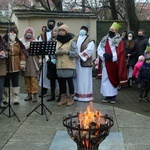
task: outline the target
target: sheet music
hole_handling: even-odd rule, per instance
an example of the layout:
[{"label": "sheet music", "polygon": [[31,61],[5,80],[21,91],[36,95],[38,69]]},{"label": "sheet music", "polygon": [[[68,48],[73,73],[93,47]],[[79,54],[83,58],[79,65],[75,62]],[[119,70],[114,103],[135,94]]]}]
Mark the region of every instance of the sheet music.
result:
[{"label": "sheet music", "polygon": [[33,56],[34,55],[55,55],[56,45],[56,41],[50,41],[44,42],[45,41],[38,42],[40,41],[36,42],[31,42],[30,44],[29,55]]}]

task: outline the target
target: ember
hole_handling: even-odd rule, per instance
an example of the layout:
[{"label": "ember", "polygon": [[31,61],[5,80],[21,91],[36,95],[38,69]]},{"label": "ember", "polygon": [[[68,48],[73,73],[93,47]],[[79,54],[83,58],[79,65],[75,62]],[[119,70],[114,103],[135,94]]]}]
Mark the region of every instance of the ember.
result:
[{"label": "ember", "polygon": [[107,114],[103,116],[100,112],[96,110],[92,107],[92,103],[90,103],[85,112],[81,113],[79,113],[76,115],[75,116],[69,115],[63,119],[63,124],[67,129],[68,133],[72,139],[76,142],[78,150],[98,150],[99,144],[108,136],[110,129],[113,125],[113,119],[109,117],[108,116]]}]

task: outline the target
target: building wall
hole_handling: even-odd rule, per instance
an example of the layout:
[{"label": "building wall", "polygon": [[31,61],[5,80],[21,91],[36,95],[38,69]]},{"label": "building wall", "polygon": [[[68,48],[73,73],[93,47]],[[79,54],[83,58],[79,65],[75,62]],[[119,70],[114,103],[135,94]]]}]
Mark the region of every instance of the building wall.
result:
[{"label": "building wall", "polygon": [[[78,35],[79,33],[79,31],[82,25],[88,25],[89,27],[89,33],[90,37],[96,40],[96,32],[97,34],[96,27],[96,22],[97,18],[92,14],[92,17],[91,17],[86,14],[87,15],[81,14],[80,16],[78,12],[77,14],[75,13],[55,13],[54,14],[49,12],[46,13],[41,11],[37,12],[27,12],[17,11],[15,13],[15,10],[11,17],[12,23],[13,21],[16,25],[18,29],[18,38],[20,38],[23,36],[25,28],[30,26],[31,27],[34,29],[36,38],[40,35],[42,27],[42,26],[46,25],[47,27],[47,21],[50,19],[55,19],[56,21],[56,25],[57,27],[57,23],[60,22],[60,21],[69,26],[69,32],[73,33],[74,35]],[[93,56],[95,59],[95,52]],[[70,15],[72,14],[72,16]]]},{"label": "building wall", "polygon": [[[57,24],[57,23],[61,21],[62,22],[68,25],[69,27],[70,32],[76,35],[78,35],[80,28],[83,25],[88,25],[89,27],[89,32],[90,36],[96,40],[96,19],[86,19],[80,18],[82,19],[78,18],[61,18],[57,17],[59,18],[52,18],[56,20],[56,26]],[[16,25],[19,31],[18,37],[21,38],[24,32],[24,29],[29,26],[33,28],[35,32],[35,36],[38,37],[38,36],[41,32],[41,29],[43,25],[47,25],[47,22],[48,18],[19,18],[17,22],[17,20],[14,15],[14,17],[12,17],[12,21],[15,22]]]}]

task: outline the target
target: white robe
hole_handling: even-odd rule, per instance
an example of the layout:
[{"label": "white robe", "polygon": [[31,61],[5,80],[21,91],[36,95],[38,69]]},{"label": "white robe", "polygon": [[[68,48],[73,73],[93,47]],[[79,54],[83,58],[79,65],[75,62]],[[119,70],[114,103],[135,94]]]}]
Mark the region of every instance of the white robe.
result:
[{"label": "white robe", "polygon": [[[49,89],[50,89],[50,80],[46,77],[47,71],[47,63],[46,63],[49,58],[46,54],[45,57],[43,60],[43,87]],[[47,32],[46,31],[47,41],[51,41],[51,31]],[[39,83],[39,86],[42,86],[42,71],[41,71]],[[43,38],[39,37],[39,41],[42,41],[42,39]]]},{"label": "white robe", "polygon": [[[92,97],[93,92],[92,79],[92,67],[81,67],[80,60],[80,58],[79,58],[77,59],[76,60],[76,78],[74,79],[75,93],[74,99],[80,101],[89,101],[93,100],[93,95]],[[94,51],[95,45],[95,44],[92,40],[87,46],[87,48],[83,51],[90,57],[91,57]],[[87,36],[79,36],[77,41],[78,53],[80,53],[81,45],[86,37]]]},{"label": "white robe", "polygon": [[[100,43],[97,49],[98,54],[100,57],[102,61],[102,75],[101,86],[100,91],[102,94],[102,95],[106,97],[107,96],[114,96],[118,94],[118,88],[113,88],[115,87],[111,84],[109,79],[108,76],[106,68],[104,59],[103,55],[105,52],[105,51],[104,47],[100,47]],[[112,52],[113,57],[112,59],[113,61],[117,61],[117,55],[115,47],[116,46],[112,46],[111,43],[112,43],[110,38],[109,37],[109,42],[110,48]]]}]

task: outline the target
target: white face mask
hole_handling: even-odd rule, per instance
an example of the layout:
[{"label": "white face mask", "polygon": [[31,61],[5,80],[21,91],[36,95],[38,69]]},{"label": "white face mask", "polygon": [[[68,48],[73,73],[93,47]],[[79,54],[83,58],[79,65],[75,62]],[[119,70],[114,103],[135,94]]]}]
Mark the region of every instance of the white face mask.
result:
[{"label": "white face mask", "polygon": [[132,37],[128,37],[128,40],[131,41],[132,39]]},{"label": "white face mask", "polygon": [[9,35],[10,41],[14,42],[16,38],[16,34],[14,33],[9,33]]},{"label": "white face mask", "polygon": [[79,33],[82,37],[83,36],[86,35],[86,31],[82,29],[81,29]]}]

